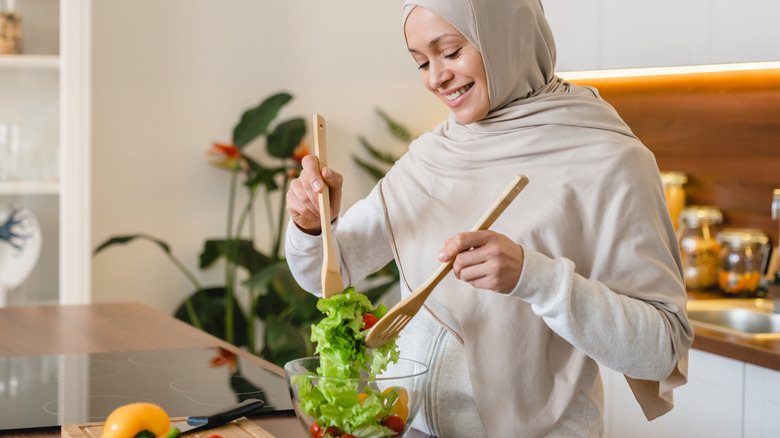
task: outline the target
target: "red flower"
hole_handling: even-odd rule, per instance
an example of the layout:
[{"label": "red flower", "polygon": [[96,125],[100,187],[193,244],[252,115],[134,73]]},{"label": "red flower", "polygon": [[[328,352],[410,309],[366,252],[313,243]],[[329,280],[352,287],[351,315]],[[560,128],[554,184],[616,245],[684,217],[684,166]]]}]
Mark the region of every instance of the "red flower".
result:
[{"label": "red flower", "polygon": [[298,164],[296,166],[288,170],[288,177],[293,178],[297,177],[302,167],[302,161],[304,157],[311,154],[310,146],[308,142],[303,139],[299,144],[294,150],[290,158]]},{"label": "red flower", "polygon": [[241,151],[236,146],[229,144],[214,143],[211,149],[206,154],[216,158],[212,160],[212,164],[232,170],[240,169],[242,158]]},{"label": "red flower", "polygon": [[233,374],[237,369],[237,358],[235,354],[223,348],[219,347],[212,348],[218,354],[210,360],[209,366],[214,368],[218,367],[227,366],[229,371]]},{"label": "red flower", "polygon": [[301,164],[304,157],[311,154],[310,149],[310,145],[306,140],[302,140],[293,152],[291,158],[299,164]]}]

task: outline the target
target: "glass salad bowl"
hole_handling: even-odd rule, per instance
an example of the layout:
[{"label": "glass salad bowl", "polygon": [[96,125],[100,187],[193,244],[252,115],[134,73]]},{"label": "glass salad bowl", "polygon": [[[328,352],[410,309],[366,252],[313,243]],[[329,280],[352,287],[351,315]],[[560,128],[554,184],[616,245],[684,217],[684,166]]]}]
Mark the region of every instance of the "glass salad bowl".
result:
[{"label": "glass salad bowl", "polygon": [[424,363],[400,358],[397,363],[390,363],[386,372],[371,379],[364,371],[359,378],[328,378],[318,376],[317,370],[320,365],[320,357],[308,357],[288,362],[284,367],[294,409],[308,436],[316,438],[334,437],[359,438],[404,437],[411,428],[412,421],[422,405],[423,387],[428,368]]}]

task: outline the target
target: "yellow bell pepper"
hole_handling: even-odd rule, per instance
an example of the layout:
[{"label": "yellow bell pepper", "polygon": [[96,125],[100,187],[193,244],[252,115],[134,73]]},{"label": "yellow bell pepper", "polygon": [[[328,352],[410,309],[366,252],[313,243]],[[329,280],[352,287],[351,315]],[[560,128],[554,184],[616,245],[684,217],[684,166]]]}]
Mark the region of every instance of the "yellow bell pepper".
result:
[{"label": "yellow bell pepper", "polygon": [[133,438],[142,432],[147,432],[157,438],[173,437],[178,435],[178,430],[170,428],[170,419],[166,412],[160,407],[151,403],[133,403],[118,407],[110,414],[106,420],[101,438]]}]

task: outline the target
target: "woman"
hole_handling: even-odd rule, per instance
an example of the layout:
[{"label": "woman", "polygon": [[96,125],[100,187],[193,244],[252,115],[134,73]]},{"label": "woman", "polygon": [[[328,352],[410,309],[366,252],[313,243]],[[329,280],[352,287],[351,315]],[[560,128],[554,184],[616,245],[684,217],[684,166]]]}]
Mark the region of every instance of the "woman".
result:
[{"label": "woman", "polygon": [[[595,90],[566,83],[554,75],[555,46],[539,0],[406,0],[404,30],[409,51],[420,69],[424,85],[451,109],[451,116],[433,131],[420,136],[371,193],[334,222],[334,237],[345,283],[353,285],[395,258],[401,272],[402,295],[419,285],[443,262],[454,259],[454,274],[443,281],[400,337],[401,355],[427,363],[431,368],[425,407],[413,426],[435,436],[599,437],[603,435],[603,390],[597,362],[625,374],[649,420],[671,409],[671,389],[684,383],[692,334],[685,312],[686,298],[675,234],[665,206],[661,180],[653,157]],[[286,196],[292,221],[287,233],[287,259],[301,286],[318,294],[321,252],[316,191],[329,187],[334,218],[339,213],[342,176],[329,168],[320,172],[311,157]],[[529,185],[488,231],[467,232],[514,175],[523,173],[531,179]]]}]

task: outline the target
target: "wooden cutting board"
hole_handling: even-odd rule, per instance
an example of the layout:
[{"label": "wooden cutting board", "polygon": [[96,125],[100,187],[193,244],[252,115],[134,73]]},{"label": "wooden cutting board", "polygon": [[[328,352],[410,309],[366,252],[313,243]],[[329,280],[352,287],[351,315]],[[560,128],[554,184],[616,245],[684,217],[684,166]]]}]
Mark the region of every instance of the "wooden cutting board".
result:
[{"label": "wooden cutting board", "polygon": [[[247,418],[243,417],[216,428],[198,432],[188,433],[182,438],[204,438],[214,434],[219,435],[224,438],[276,438]],[[100,438],[105,423],[100,423],[88,423],[65,425],[61,428],[61,434],[62,438]],[[171,418],[171,424],[186,420],[186,418]]]}]

